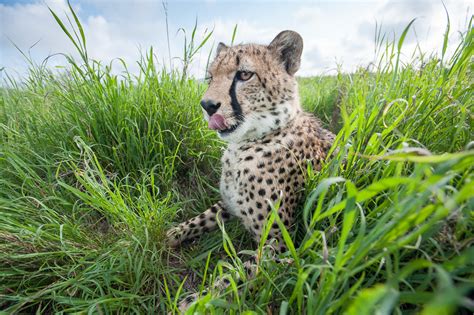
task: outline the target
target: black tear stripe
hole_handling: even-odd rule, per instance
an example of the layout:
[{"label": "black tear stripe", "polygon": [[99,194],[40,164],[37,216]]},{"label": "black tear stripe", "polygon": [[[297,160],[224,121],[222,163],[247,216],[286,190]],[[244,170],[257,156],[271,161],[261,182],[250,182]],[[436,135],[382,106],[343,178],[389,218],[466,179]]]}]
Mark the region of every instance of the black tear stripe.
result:
[{"label": "black tear stripe", "polygon": [[237,76],[235,76],[231,85],[229,92],[231,99],[231,104],[234,114],[239,122],[243,120],[242,109],[237,99],[236,92],[236,88],[237,80],[238,82]]},{"label": "black tear stripe", "polygon": [[240,58],[238,54],[236,57],[236,66],[238,67],[240,64]]}]

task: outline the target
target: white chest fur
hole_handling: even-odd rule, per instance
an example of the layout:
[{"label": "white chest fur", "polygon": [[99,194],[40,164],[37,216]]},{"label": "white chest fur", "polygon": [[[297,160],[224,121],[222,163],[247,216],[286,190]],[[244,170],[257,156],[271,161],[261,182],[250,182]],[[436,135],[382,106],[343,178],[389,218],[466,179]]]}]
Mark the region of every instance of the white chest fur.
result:
[{"label": "white chest fur", "polygon": [[220,192],[222,200],[227,207],[228,211],[237,216],[238,207],[237,200],[239,196],[239,179],[242,175],[243,170],[239,162],[240,151],[236,150],[236,146],[230,145],[225,151],[222,157],[222,172],[220,182]]}]

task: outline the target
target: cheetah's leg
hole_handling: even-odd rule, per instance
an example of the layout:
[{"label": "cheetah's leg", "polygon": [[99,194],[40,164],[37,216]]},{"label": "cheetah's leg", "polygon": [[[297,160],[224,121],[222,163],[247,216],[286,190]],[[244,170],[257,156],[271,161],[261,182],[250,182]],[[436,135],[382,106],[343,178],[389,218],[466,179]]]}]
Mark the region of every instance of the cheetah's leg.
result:
[{"label": "cheetah's leg", "polygon": [[[280,231],[275,229],[274,227],[270,232],[269,237],[264,244],[270,246],[274,251],[276,255],[282,254],[288,250],[287,246],[286,246],[281,233]],[[259,242],[260,240],[260,235],[256,237],[256,241]]]},{"label": "cheetah's leg", "polygon": [[[275,254],[278,255],[282,254],[288,250],[288,249],[283,239],[281,231],[279,226],[276,221],[271,225],[268,237],[265,242],[265,244],[273,249]],[[288,231],[292,230],[293,218],[293,209],[291,208],[280,207],[278,210],[278,214],[286,229]],[[250,227],[253,233],[255,242],[259,245],[263,230],[259,225]],[[262,221],[263,225],[265,225],[267,221]]]},{"label": "cheetah's leg", "polygon": [[167,231],[168,244],[173,247],[177,246],[181,243],[186,240],[191,239],[205,232],[211,231],[217,227],[217,216],[224,222],[230,218],[230,214],[225,208],[222,202],[219,201],[208,209],[199,215],[182,223],[175,227]]}]

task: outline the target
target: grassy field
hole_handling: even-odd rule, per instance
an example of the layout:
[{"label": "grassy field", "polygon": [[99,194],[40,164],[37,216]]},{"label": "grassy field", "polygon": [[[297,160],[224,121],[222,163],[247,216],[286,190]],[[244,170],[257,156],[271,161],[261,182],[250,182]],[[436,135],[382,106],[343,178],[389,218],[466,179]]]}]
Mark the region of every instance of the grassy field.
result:
[{"label": "grassy field", "polygon": [[[188,294],[211,286],[217,275],[231,275],[241,271],[249,250],[257,247],[237,221],[222,229],[173,251],[165,245],[165,230],[182,220],[196,215],[218,199],[219,158],[224,144],[206,127],[198,101],[206,87],[204,83],[156,68],[151,49],[140,61],[140,74],[114,74],[109,67],[89,59],[79,28],[76,43],[83,59],[65,61],[66,71],[60,74],[32,63],[29,74],[22,82],[8,79],[0,94],[0,309],[8,313],[156,313],[176,312],[177,301]],[[285,240],[290,250],[286,255],[295,261],[292,265],[277,264],[264,251],[256,278],[246,280],[242,286],[232,285],[223,295],[207,294],[200,299],[195,310],[202,313],[295,314],[394,314],[409,313],[438,314],[470,314],[474,309],[473,295],[474,287],[474,179],[473,74],[474,31],[470,24],[453,55],[419,53],[400,59],[404,36],[392,41],[379,39],[377,62],[369,68],[335,76],[300,78],[301,101],[306,110],[315,113],[337,136],[338,153],[318,174],[309,169],[305,203],[300,208],[298,224]]]}]

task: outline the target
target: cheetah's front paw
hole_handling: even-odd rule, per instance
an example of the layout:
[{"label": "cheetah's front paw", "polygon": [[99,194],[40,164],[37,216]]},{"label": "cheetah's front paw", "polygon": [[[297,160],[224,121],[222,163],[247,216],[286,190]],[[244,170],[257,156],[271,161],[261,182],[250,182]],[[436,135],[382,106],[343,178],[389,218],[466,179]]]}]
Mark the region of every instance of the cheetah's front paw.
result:
[{"label": "cheetah's front paw", "polygon": [[171,247],[177,247],[181,242],[182,229],[178,226],[176,227],[174,227],[168,230],[166,233],[167,244]]}]

